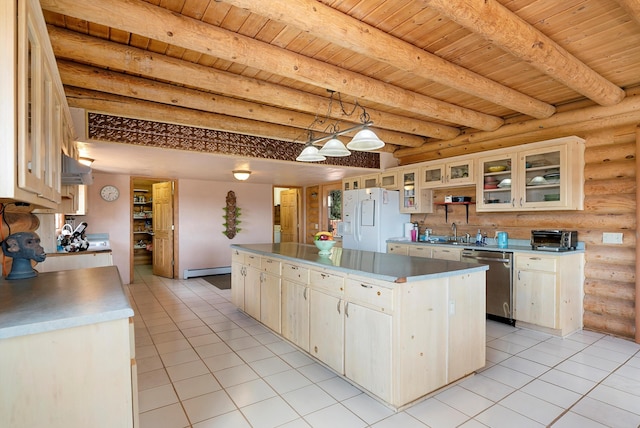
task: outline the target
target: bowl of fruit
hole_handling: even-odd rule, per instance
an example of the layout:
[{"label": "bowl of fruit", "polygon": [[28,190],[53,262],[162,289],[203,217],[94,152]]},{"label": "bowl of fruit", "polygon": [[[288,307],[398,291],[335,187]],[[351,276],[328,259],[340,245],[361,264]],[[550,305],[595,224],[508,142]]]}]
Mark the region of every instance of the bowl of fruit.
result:
[{"label": "bowl of fruit", "polygon": [[331,232],[326,232],[322,231],[324,232],[319,232],[314,235],[314,242],[316,246],[319,250],[319,255],[330,255],[332,247],[335,245],[336,241],[335,241]]}]

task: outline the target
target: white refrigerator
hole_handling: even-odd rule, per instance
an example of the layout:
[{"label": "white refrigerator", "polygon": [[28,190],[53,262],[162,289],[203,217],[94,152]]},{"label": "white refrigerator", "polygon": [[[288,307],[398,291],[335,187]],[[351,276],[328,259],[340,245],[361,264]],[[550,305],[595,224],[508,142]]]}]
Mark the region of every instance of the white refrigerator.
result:
[{"label": "white refrigerator", "polygon": [[368,189],[348,190],[343,193],[342,202],[342,215],[343,221],[338,224],[338,234],[342,236],[342,246],[346,249],[354,249],[386,253],[386,240],[395,237],[402,237],[404,233],[404,223],[410,222],[410,214],[402,214],[399,210],[399,191],[388,190],[381,188],[366,188]]}]

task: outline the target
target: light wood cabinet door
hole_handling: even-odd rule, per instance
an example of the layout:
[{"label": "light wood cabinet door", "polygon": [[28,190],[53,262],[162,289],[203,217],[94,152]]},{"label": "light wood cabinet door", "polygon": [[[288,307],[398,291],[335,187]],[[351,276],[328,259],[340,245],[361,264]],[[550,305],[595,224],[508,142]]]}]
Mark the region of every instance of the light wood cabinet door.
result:
[{"label": "light wood cabinet door", "polygon": [[361,188],[361,177],[357,176],[359,177],[351,177],[343,179],[342,186],[344,191],[352,190],[356,190]]},{"label": "light wood cabinet door", "polygon": [[515,285],[515,318],[519,321],[530,323],[544,327],[553,328],[557,328],[557,294],[556,273],[554,272],[531,270],[525,270],[517,269]]},{"label": "light wood cabinet door", "polygon": [[576,137],[566,137],[534,144],[531,148],[501,152],[488,156],[483,156],[478,159],[478,181],[476,197],[477,201],[476,210],[479,212],[500,211],[584,210],[584,141]]},{"label": "light wood cabinet door", "polygon": [[247,266],[246,271],[244,287],[244,311],[253,318],[260,320],[261,310],[261,293],[262,273],[258,268]]},{"label": "light wood cabinet door", "polygon": [[344,352],[345,376],[352,380],[377,396],[388,402],[392,402],[392,345],[392,334],[393,316],[349,302],[345,308],[345,347]]},{"label": "light wood cabinet door", "polygon": [[244,311],[244,296],[245,292],[244,288],[245,278],[245,267],[242,262],[243,258],[241,254],[236,251],[232,252],[231,281],[231,299],[233,304],[239,309]]},{"label": "light wood cabinet door", "polygon": [[380,174],[380,187],[390,190],[398,190],[400,186],[398,182],[398,171],[387,171]]},{"label": "light wood cabinet door", "polygon": [[449,260],[454,261],[460,261],[461,249],[455,248],[432,247],[432,258],[437,259]]},{"label": "light wood cabinet door", "polygon": [[309,287],[305,284],[298,283],[287,279],[282,279],[281,318],[281,328],[282,336],[289,340],[305,351],[309,352],[309,297],[310,291]]},{"label": "light wood cabinet door", "polygon": [[267,273],[262,273],[260,297],[261,306],[260,307],[260,321],[277,333],[281,333],[281,281],[280,276]]},{"label": "light wood cabinet door", "polygon": [[423,188],[438,188],[456,186],[469,185],[475,183],[475,178],[473,168],[475,160],[467,158],[454,161],[442,163],[437,163],[427,164],[421,167],[420,174],[420,186]]},{"label": "light wood cabinet door", "polygon": [[402,255],[409,255],[409,245],[401,244],[400,244],[391,243],[387,244],[387,253],[397,254]]},{"label": "light wood cabinet door", "polygon": [[361,187],[366,189],[367,188],[371,188],[380,187],[380,174],[376,173],[377,174],[373,174],[362,176],[360,179]]},{"label": "light wood cabinet door", "polygon": [[317,358],[340,374],[344,374],[344,300],[340,298],[312,289],[310,290],[310,316],[309,320],[310,334],[310,342],[309,351],[313,356]]}]

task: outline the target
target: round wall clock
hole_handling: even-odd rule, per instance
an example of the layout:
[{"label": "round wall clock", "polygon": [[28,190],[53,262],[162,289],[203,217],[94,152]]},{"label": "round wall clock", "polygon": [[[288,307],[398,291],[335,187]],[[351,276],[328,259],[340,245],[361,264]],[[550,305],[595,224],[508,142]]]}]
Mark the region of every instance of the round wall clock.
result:
[{"label": "round wall clock", "polygon": [[115,201],[119,196],[119,191],[116,186],[110,185],[106,185],[101,189],[100,194],[102,198],[106,201],[110,201],[108,202]]}]

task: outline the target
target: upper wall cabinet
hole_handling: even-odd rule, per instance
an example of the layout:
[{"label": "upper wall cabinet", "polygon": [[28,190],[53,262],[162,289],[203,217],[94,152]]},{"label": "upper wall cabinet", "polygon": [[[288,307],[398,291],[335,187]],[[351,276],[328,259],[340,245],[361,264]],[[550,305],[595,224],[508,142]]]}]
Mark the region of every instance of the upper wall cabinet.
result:
[{"label": "upper wall cabinet", "polygon": [[61,153],[73,135],[70,114],[40,5],[37,0],[9,0],[3,3],[0,19],[0,57],[5,66],[0,69],[0,122],[4,137],[0,143],[3,153],[0,163],[0,199],[31,203],[37,207],[56,208],[61,201]]},{"label": "upper wall cabinet", "polygon": [[509,150],[494,151],[492,155],[478,158],[477,211],[523,211],[546,210],[582,210],[584,197],[584,140],[577,137],[567,137],[528,145]]},{"label": "upper wall cabinet", "polygon": [[474,158],[465,157],[464,159],[452,160],[445,162],[429,162],[423,165],[420,170],[420,186],[423,188],[447,187],[471,185],[475,183],[475,177],[473,172]]}]

